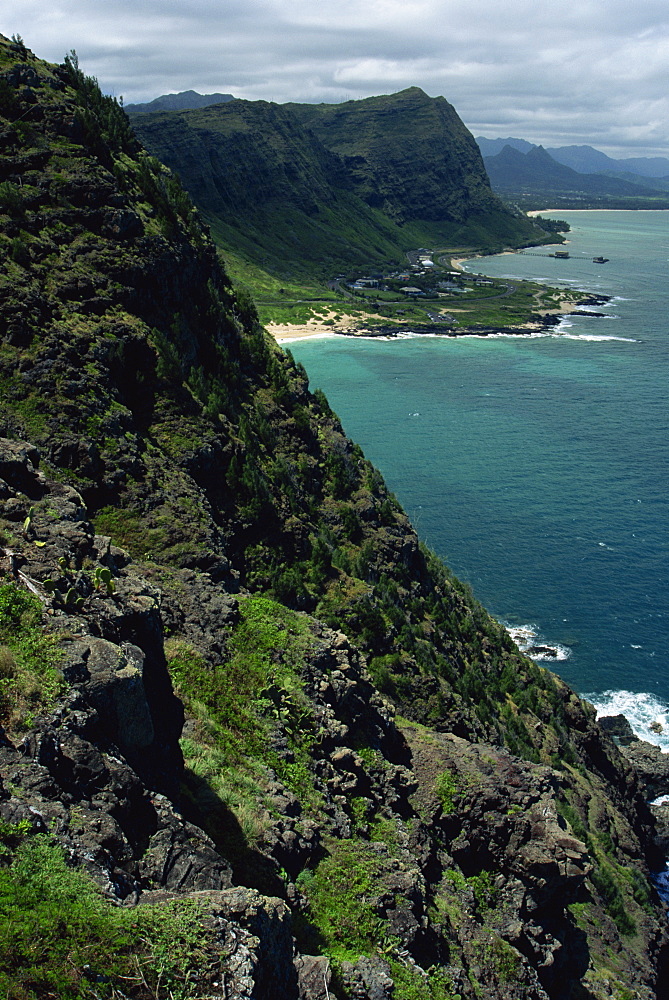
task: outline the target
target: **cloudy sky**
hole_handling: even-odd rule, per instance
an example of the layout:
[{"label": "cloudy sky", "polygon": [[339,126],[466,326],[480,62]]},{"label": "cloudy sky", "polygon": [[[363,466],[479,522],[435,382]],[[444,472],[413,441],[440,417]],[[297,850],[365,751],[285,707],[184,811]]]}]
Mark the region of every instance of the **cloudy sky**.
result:
[{"label": "cloudy sky", "polygon": [[103,89],[130,102],[148,101],[161,94],[193,89],[201,93],[223,92],[251,100],[338,102],[420,86],[431,96],[446,96],[474,135],[520,137],[549,146],[586,142],[614,156],[669,155],[669,4],[663,0],[359,0],[1,0],[0,32],[8,36],[17,32],[38,56],[57,62],[73,47],[85,72],[97,77]]}]

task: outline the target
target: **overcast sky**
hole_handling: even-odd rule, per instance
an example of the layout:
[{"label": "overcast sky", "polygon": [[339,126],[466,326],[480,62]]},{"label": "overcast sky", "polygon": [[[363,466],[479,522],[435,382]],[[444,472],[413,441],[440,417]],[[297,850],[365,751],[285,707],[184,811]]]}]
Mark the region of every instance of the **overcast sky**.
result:
[{"label": "overcast sky", "polygon": [[58,0],[0,0],[0,31],[7,36],[17,33],[39,57],[58,62],[73,47],[85,72],[97,77],[104,91],[123,97],[126,103],[148,101],[161,94],[192,89],[202,93],[222,92],[250,100],[334,102],[393,92],[415,84],[432,96],[444,95],[475,135],[524,138],[548,146],[588,143],[614,156],[669,155],[669,5],[666,0]]}]

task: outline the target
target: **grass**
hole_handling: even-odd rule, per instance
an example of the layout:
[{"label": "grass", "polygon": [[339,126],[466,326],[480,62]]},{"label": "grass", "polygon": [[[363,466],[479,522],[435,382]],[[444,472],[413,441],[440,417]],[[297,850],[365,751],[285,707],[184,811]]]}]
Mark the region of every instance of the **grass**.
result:
[{"label": "grass", "polygon": [[58,668],[61,657],[56,637],[44,630],[42,606],[38,598],[13,584],[0,585],[0,719],[10,732],[28,728],[36,715],[49,709],[64,688],[64,682]]},{"label": "grass", "polygon": [[[429,325],[441,322],[458,330],[473,326],[519,326],[550,310],[558,308],[565,297],[564,290],[520,280],[511,283],[497,279],[492,286],[477,287],[468,292],[441,293],[438,297],[416,300],[409,299],[398,291],[371,290],[354,294],[330,289],[327,285],[309,277],[281,280],[239,255],[223,250],[222,255],[226,268],[233,279],[247,288],[255,299],[261,323],[302,325],[313,319],[324,321],[329,314],[336,313],[338,322],[369,327],[397,324],[404,328],[411,323]],[[450,268],[450,252],[438,251],[433,254],[437,265],[429,280],[439,281]]]},{"label": "grass", "polygon": [[324,943],[327,952],[335,961],[356,960],[360,955],[372,953],[383,936],[383,921],[370,904],[369,897],[378,893],[384,871],[384,858],[366,843],[357,839],[337,841],[330,845],[330,853],[313,872],[305,871],[298,878],[298,884],[309,900],[310,916]]},{"label": "grass", "polygon": [[455,811],[455,804],[454,799],[457,795],[459,790],[456,778],[452,773],[446,770],[437,777],[435,786],[435,790],[440,801],[444,815],[448,815]]},{"label": "grass", "polygon": [[433,968],[424,973],[415,966],[406,965],[391,959],[389,963],[391,976],[394,984],[393,995],[393,1000],[461,1000],[461,995],[454,992],[451,978],[442,970]]},{"label": "grass", "polygon": [[61,849],[43,835],[22,838],[24,832],[5,823],[0,826],[0,837],[10,862],[0,868],[0,994],[6,1000],[32,1000],[56,996],[64,1000],[81,1000],[94,997],[169,998],[180,1000],[203,995],[197,972],[207,958],[201,920],[203,911],[190,900],[130,909],[113,907],[105,901],[92,881],[81,872],[68,866]]},{"label": "grass", "polygon": [[[236,852],[255,845],[262,835],[267,822],[263,791],[268,766],[298,796],[304,807],[317,809],[320,801],[314,789],[310,753],[316,736],[310,703],[302,691],[300,669],[314,642],[305,618],[266,597],[254,596],[239,599],[239,620],[229,636],[227,653],[212,665],[184,641],[174,637],[165,643],[168,664],[175,688],[195,723],[194,731],[181,742],[187,770],[186,788],[206,820],[208,832],[220,839],[214,828],[222,823],[231,838],[228,848]],[[291,752],[281,754],[273,748],[273,736],[281,731]]]}]

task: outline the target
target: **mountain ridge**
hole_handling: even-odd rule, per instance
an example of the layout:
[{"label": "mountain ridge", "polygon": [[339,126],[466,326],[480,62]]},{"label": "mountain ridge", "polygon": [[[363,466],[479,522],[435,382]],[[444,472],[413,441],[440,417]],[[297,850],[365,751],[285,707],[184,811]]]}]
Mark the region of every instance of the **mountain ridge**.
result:
[{"label": "mountain ridge", "polygon": [[[336,105],[284,105],[239,101],[195,111],[134,118],[133,124],[144,145],[179,174],[224,249],[239,250],[257,262],[265,258],[281,274],[291,267],[329,277],[342,268],[400,262],[405,252],[434,239],[457,246],[495,246],[541,241],[544,235],[525,218],[509,211],[490,190],[478,149],[446,100],[429,98],[416,87],[399,93]],[[339,125],[348,122],[348,140]]]},{"label": "mountain ridge", "polygon": [[616,173],[580,172],[554,158],[549,151],[540,146],[534,146],[525,152],[507,143],[497,155],[485,157],[484,161],[492,186],[499,194],[522,203],[525,207],[534,208],[549,203],[558,207],[663,208],[667,206],[666,189],[661,186],[652,188],[652,179],[634,176],[629,180]]},{"label": "mountain ridge", "polygon": [[[665,157],[638,157],[614,158],[587,144],[556,147],[543,147],[554,160],[581,173],[603,173],[607,172],[632,173],[650,178],[660,178],[669,176],[669,159]],[[539,145],[522,139],[506,138],[489,139],[479,135],[476,140],[484,158],[498,155],[506,145],[525,153]]]},{"label": "mountain ridge", "polygon": [[127,114],[150,113],[157,111],[183,110],[200,108],[219,103],[225,103],[234,99],[233,95],[229,94],[216,93],[207,95],[202,95],[192,90],[182,92],[162,95],[148,102],[142,103],[131,103],[123,106]]}]

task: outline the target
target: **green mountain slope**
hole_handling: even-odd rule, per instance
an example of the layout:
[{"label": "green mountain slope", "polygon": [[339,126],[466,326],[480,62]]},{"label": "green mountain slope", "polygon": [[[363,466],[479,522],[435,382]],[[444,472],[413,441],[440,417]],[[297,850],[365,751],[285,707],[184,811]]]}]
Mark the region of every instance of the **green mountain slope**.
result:
[{"label": "green mountain slope", "polygon": [[452,247],[491,247],[541,241],[542,234],[525,218],[513,216],[491,192],[477,147],[449,104],[413,88],[400,94],[339,105],[279,105],[238,100],[199,111],[133,117],[133,126],[147,149],[177,172],[222,246],[280,275],[307,274],[327,278],[338,270],[401,261],[405,251],[429,241]]},{"label": "green mountain slope", "polygon": [[423,545],[379,474],[346,436],[322,393],[310,393],[305,373],[263,333],[249,299],[233,287],[177,178],[141,148],[121,111],[70,58],[62,67],[39,62],[21,43],[0,38],[0,435],[0,984],[8,997],[201,997],[222,992],[264,1000],[393,996],[394,1000],[508,1000],[661,996],[667,961],[666,917],[649,882],[653,828],[639,779],[567,685],[520,654],[505,631]]}]

